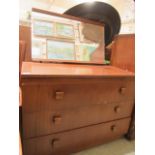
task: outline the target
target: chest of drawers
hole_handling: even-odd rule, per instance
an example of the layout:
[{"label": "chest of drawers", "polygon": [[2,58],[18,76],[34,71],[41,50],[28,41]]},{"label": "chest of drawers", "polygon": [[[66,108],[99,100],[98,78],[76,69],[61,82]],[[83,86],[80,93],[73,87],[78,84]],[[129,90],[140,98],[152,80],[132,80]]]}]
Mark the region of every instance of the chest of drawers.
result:
[{"label": "chest of drawers", "polygon": [[22,86],[23,108],[22,112],[23,132],[23,145],[24,155],[63,155],[79,151],[79,150],[106,142],[122,136],[127,133],[130,123],[134,100],[134,74],[111,66],[96,66],[57,64],[50,64],[32,63],[24,62],[22,69]]}]

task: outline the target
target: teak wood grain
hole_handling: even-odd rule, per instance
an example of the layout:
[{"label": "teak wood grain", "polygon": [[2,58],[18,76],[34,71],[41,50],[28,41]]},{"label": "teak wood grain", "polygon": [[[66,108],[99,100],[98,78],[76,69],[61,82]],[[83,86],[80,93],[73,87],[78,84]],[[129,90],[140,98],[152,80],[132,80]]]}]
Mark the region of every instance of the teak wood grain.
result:
[{"label": "teak wood grain", "polygon": [[31,61],[31,27],[27,26],[20,25],[19,28],[19,40],[20,40],[24,41],[26,45],[25,58],[23,61]]},{"label": "teak wood grain", "polygon": [[[118,67],[122,69],[128,70],[132,72],[135,72],[135,34],[125,34],[123,35],[117,35],[114,40],[114,42],[112,46],[111,63],[111,65]],[[135,116],[135,112],[133,110],[132,116],[133,114],[132,119],[129,130],[127,136],[130,139],[134,139],[135,135],[135,119],[134,114]]]},{"label": "teak wood grain", "polygon": [[24,155],[47,155],[51,154],[56,155],[64,155],[68,153],[72,153],[85,148],[106,142],[107,141],[120,137],[127,133],[130,123],[134,100],[134,73],[117,68],[112,66],[96,65],[57,64],[51,63],[44,63],[24,62],[22,66],[22,86],[23,106],[22,113],[23,125]]},{"label": "teak wood grain", "polygon": [[22,67],[22,77],[42,77],[40,76],[47,77],[51,77],[58,76],[62,77],[66,76],[89,77],[93,77],[98,76],[96,77],[102,76],[100,77],[105,77],[130,76],[134,76],[133,72],[125,71],[116,67],[111,66],[87,65],[68,64],[63,64],[45,63],[26,62],[23,62]]},{"label": "teak wood grain", "polygon": [[117,138],[120,137],[125,134],[128,130],[129,125],[130,121],[130,118],[125,118],[127,119],[122,119],[117,121],[113,121],[106,123],[104,123],[87,127],[70,131],[57,134],[30,139],[26,140],[24,140],[24,149],[25,155],[66,155],[74,152],[79,151],[82,149],[86,149],[86,148],[105,143],[106,142]]},{"label": "teak wood grain", "polygon": [[117,35],[114,40],[114,42],[112,46],[111,61],[111,65],[114,66],[118,67],[122,69],[132,71],[130,72],[135,72],[135,35],[133,34],[124,34],[122,35]]},{"label": "teak wood grain", "polygon": [[[23,112],[26,113],[43,111],[52,110],[60,110],[71,109],[85,106],[103,104],[109,104],[116,103],[122,101],[130,101],[134,100],[134,78],[121,77],[113,78],[115,77],[111,78],[87,78],[83,79],[79,78],[55,78],[37,79],[39,80],[33,79],[23,79],[22,91],[23,95]],[[58,93],[63,93],[63,96],[59,96],[59,98],[57,98]]]},{"label": "teak wood grain", "polygon": [[46,135],[74,129],[88,126],[89,125],[98,124],[104,122],[115,120],[128,117],[131,117],[131,115],[133,107],[133,101],[129,101],[131,102],[122,102],[110,104],[106,104],[92,105],[87,106],[83,105],[83,107],[66,110],[52,110],[30,113],[25,113],[23,117],[23,128],[24,138],[28,138]]},{"label": "teak wood grain", "polygon": [[21,76],[21,73],[22,63],[25,59],[26,43],[26,42],[22,40],[20,40],[19,43],[19,76]]}]

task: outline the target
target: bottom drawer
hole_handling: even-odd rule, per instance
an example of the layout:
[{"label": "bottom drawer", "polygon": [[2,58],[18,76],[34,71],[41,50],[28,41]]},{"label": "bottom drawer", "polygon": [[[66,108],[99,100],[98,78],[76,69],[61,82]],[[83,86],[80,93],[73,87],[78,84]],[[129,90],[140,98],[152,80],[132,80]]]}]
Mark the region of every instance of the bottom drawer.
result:
[{"label": "bottom drawer", "polygon": [[127,133],[129,126],[130,122],[130,118],[125,118],[127,119],[116,120],[118,121],[113,121],[96,125],[86,127],[57,134],[52,134],[52,135],[35,138],[24,140],[24,155],[63,155],[75,152],[100,144],[104,143],[104,142],[112,140],[121,136]]}]

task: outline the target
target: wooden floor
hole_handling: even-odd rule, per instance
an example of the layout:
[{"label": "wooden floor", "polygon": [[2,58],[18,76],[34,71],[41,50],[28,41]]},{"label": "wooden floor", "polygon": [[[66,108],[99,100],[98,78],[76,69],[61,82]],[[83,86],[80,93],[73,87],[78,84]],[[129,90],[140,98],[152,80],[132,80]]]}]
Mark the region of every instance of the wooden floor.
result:
[{"label": "wooden floor", "polygon": [[135,150],[134,152],[135,146],[135,141],[129,141],[124,138],[120,139],[119,139],[115,141],[96,147],[74,154],[72,155],[135,155]]}]

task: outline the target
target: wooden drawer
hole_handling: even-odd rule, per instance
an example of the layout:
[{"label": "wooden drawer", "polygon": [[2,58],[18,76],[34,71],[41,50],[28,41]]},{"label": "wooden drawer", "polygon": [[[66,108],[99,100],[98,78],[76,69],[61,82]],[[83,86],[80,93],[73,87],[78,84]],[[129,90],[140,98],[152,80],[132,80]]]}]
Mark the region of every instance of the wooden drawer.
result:
[{"label": "wooden drawer", "polygon": [[33,80],[23,83],[22,89],[23,99],[23,112],[26,113],[40,111],[51,110],[70,109],[80,107],[85,105],[100,104],[104,104],[122,101],[125,101],[134,100],[134,78],[129,78],[125,77],[121,78],[110,78],[106,77],[108,78],[101,78],[95,79],[91,78],[87,79],[58,79],[45,80],[43,79],[37,80]]},{"label": "wooden drawer", "polygon": [[42,137],[25,140],[24,141],[24,155],[63,155],[79,151],[83,149],[97,145],[102,144],[105,142],[112,140],[121,136],[127,133],[130,121],[130,118],[126,118],[128,119],[124,119],[107,123],[100,124],[87,127],[66,132]]},{"label": "wooden drawer", "polygon": [[122,102],[110,104],[107,104],[84,106],[80,108],[76,108],[71,110],[66,110],[46,111],[27,113],[23,114],[23,130],[24,138],[28,138],[32,137],[45,135],[62,131],[69,130],[86,126],[91,125],[118,119],[128,117],[130,117],[132,112],[133,107],[133,103],[134,102],[131,101],[127,102]]}]

